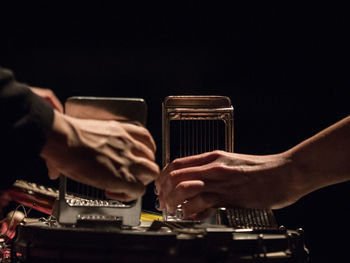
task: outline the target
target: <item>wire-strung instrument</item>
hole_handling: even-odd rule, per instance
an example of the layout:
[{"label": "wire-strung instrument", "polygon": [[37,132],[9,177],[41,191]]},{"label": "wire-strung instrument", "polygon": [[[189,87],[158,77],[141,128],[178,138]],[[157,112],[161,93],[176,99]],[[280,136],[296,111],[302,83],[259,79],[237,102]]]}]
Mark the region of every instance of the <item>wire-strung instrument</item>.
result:
[{"label": "wire-strung instrument", "polygon": [[[222,96],[168,96],[164,101],[162,106],[163,148],[163,166],[177,158],[218,150],[233,152],[234,148],[234,109],[229,98]],[[216,214],[206,221],[212,223],[225,222],[229,223],[236,228],[243,228],[270,229],[268,230],[278,229],[277,225],[271,210],[265,209],[219,209]],[[163,214],[165,220],[181,220],[182,215],[181,206],[176,211],[172,216],[165,211]]]},{"label": "wire-strung instrument", "polygon": [[[182,220],[181,214],[173,215],[165,214],[164,221],[159,215],[150,213],[141,213],[141,198],[129,204],[105,199],[102,191],[73,181],[61,176],[58,190],[18,180],[9,192],[14,199],[20,203],[48,214],[48,218],[30,220],[26,218],[18,227],[15,239],[11,247],[11,256],[5,259],[12,263],[47,262],[189,262],[283,262],[301,263],[308,261],[308,251],[304,245],[303,230],[289,230],[278,226],[271,210],[241,209],[218,208],[216,216],[207,221]],[[233,152],[233,109],[229,98],[217,96],[172,96],[165,99],[163,106],[163,163],[166,164],[176,158],[219,149]],[[139,122],[144,124],[146,111],[144,101],[119,99],[75,97],[66,102],[66,112],[74,117],[87,118],[130,120],[139,115]]]},{"label": "wire-strung instrument", "polygon": [[[141,210],[141,198],[129,203],[124,203],[114,200],[109,200],[104,197],[104,191],[81,183],[75,182],[67,178],[64,175],[60,177],[59,198],[54,214],[61,224],[72,224],[86,222],[93,220],[97,215],[99,219],[105,218],[106,220],[112,218],[118,221],[121,220],[123,225],[136,226],[141,222],[139,221]],[[144,100],[139,98],[107,98],[85,97],[70,97],[65,104],[65,110],[66,114],[74,117],[86,119],[113,120],[138,123],[140,125],[146,125],[147,106]],[[74,198],[70,198],[68,194],[74,195]]]}]

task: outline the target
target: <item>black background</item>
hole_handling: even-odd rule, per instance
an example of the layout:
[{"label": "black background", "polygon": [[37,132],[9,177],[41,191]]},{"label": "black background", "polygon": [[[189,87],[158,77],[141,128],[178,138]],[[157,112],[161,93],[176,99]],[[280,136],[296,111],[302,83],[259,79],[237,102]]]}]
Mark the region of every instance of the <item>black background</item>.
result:
[{"label": "black background", "polygon": [[[204,94],[230,96],[235,110],[235,152],[261,154],[277,153],[286,150],[349,114],[349,96],[346,92],[349,88],[348,56],[349,40],[348,15],[344,6],[313,4],[292,5],[286,4],[240,4],[199,1],[189,1],[184,4],[140,1],[128,1],[122,4],[110,5],[100,3],[77,5],[46,5],[20,4],[15,2],[10,6],[2,5],[0,9],[0,65],[12,69],[18,80],[34,86],[49,88],[53,90],[62,102],[72,95],[92,96],[141,97],[147,101],[149,109],[148,126],[158,145],[157,160],[161,165],[161,103],[167,95]],[[276,211],[279,223],[293,229],[303,227],[306,233],[307,245],[311,252],[313,262],[328,262],[347,256],[348,239],[342,240],[350,234],[348,204],[350,184],[345,183],[314,192],[290,207]],[[144,199],[144,208],[153,209],[154,198],[151,184]]]}]

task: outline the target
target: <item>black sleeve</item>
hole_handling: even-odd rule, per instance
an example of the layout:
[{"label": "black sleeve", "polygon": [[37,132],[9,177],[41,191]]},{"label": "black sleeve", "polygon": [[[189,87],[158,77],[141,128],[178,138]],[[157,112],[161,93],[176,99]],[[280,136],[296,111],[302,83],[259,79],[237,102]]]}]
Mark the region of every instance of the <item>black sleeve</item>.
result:
[{"label": "black sleeve", "polygon": [[29,180],[28,175],[33,163],[37,163],[41,150],[45,143],[53,122],[53,110],[49,104],[35,94],[31,92],[27,85],[17,82],[14,77],[13,73],[9,70],[0,67],[0,119],[1,123],[0,134],[0,165],[0,189],[7,189],[15,180],[20,178]]}]

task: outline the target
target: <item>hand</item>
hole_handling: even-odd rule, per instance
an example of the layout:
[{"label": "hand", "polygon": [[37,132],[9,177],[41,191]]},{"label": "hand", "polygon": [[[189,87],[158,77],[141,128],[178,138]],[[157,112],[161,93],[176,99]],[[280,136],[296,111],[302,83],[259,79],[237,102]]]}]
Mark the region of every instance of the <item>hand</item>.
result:
[{"label": "hand", "polygon": [[260,156],[238,154],[221,151],[215,151],[207,153],[183,158],[175,160],[163,169],[155,184],[157,188],[160,205],[159,210],[167,209],[172,214],[178,205],[182,204],[184,218],[193,218],[197,219],[202,218],[209,213],[210,208],[217,207],[236,207],[259,208],[280,208],[295,202],[300,197],[295,195],[291,190],[292,180],[288,156],[284,154]]},{"label": "hand", "polygon": [[220,151],[216,151],[178,159],[166,166],[156,181],[156,186],[159,194],[160,210],[166,209],[172,214],[178,205],[182,205],[184,217],[191,217],[195,218],[203,216],[211,207],[237,207],[278,209],[293,203],[306,194],[329,185],[340,183],[350,180],[350,164],[349,160],[350,152],[350,115],[341,120],[283,153],[263,156],[237,154]]},{"label": "hand", "polygon": [[43,99],[48,103],[55,109],[62,113],[63,113],[63,106],[52,90],[48,89],[39,88],[35,87],[30,87],[30,90],[37,95]]},{"label": "hand", "polygon": [[[123,201],[131,201],[142,195],[145,191],[145,186],[152,181],[159,174],[159,169],[157,165],[154,161],[155,144],[150,134],[145,128],[132,124],[113,121],[109,121],[78,119],[67,116],[55,111],[54,122],[51,134],[41,153],[43,158],[51,163],[53,167],[61,173],[72,179],[104,190],[107,197]],[[50,178],[55,179],[57,175],[50,174]]]}]

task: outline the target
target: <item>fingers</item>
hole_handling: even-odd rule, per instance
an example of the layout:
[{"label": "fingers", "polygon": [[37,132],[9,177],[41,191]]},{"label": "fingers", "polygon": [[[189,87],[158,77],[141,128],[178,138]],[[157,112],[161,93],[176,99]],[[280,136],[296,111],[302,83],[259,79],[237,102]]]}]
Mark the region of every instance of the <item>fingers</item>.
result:
[{"label": "fingers", "polygon": [[48,160],[46,160],[46,164],[48,171],[48,175],[50,179],[54,180],[58,178],[59,178],[60,174],[60,172],[53,163]]},{"label": "fingers", "polygon": [[131,152],[126,152],[126,157],[130,159],[132,163],[129,170],[131,174],[145,185],[146,185],[153,181],[159,173],[159,169],[158,165],[154,161],[155,159],[154,152],[156,149],[153,139],[149,133],[147,129],[133,124],[123,123],[122,125],[125,130],[132,136],[133,142],[132,140]]},{"label": "fingers", "polygon": [[165,196],[159,196],[160,203],[159,210],[168,209],[166,210],[173,214],[181,203],[185,219],[190,217],[198,219],[208,217],[209,213],[208,208],[217,207],[221,201],[222,202],[221,198],[219,198],[220,194],[219,192],[215,192],[215,188],[209,185],[202,181],[196,180],[198,181],[188,181],[182,182],[176,186],[176,187],[169,195]]},{"label": "fingers", "polygon": [[159,210],[167,209],[168,213],[174,213],[179,205],[182,204],[183,218],[192,218],[200,220],[207,217],[211,215],[212,210],[209,208],[218,207],[220,204],[220,195],[216,193],[206,192],[210,189],[205,186],[204,182],[200,181],[191,181],[189,182],[183,182],[177,186],[177,188],[166,198],[159,198],[160,203]]},{"label": "fingers", "polygon": [[198,195],[197,195],[183,204],[182,205],[183,214],[184,218],[186,218],[193,217],[193,218],[206,216],[206,213],[203,213],[208,209],[214,207],[218,207],[218,206],[220,199],[218,195],[210,193],[203,193]]},{"label": "fingers", "polygon": [[[120,145],[117,145],[115,149],[114,148],[108,149],[109,157],[114,164],[117,170],[121,167],[125,167],[131,175],[141,182],[146,185],[153,181],[157,177],[159,173],[159,167],[154,161],[154,154],[146,147],[142,143],[137,142],[136,144],[132,144],[132,148],[131,151],[123,150],[118,150],[118,146],[120,149]],[[104,150],[104,154],[106,154],[108,150]],[[124,148],[128,148],[125,145]]]},{"label": "fingers", "polygon": [[48,89],[38,88],[34,87],[30,87],[31,91],[37,95],[42,98],[47,102],[55,109],[62,113],[63,113],[63,106],[52,90]]},{"label": "fingers", "polygon": [[194,214],[193,214],[189,217],[195,220],[202,220],[210,217],[215,214],[216,210],[215,208],[208,208],[201,212]]},{"label": "fingers", "polygon": [[134,140],[133,145],[131,150],[134,155],[147,158],[148,159],[154,161],[155,159],[154,151],[152,150],[147,146],[139,141],[135,141]]},{"label": "fingers", "polygon": [[[153,140],[146,129],[132,124],[123,124],[113,121],[83,120],[65,116],[55,111],[54,127],[56,132],[50,137],[41,154],[44,159],[49,161],[48,166],[53,168],[57,167],[61,173],[74,180],[105,190],[107,196],[118,200],[127,201],[133,200],[145,193],[145,185],[151,182],[159,173],[159,168],[154,161],[154,151]],[[50,177],[55,179],[57,175],[54,172],[50,172]],[[149,142],[148,145],[142,142],[141,137]],[[63,137],[63,140],[56,139]]]},{"label": "fingers", "polygon": [[145,145],[154,153],[156,150],[156,145],[153,138],[150,134],[148,130],[146,128],[129,123],[120,123],[121,125],[125,130],[128,133],[137,141],[138,141]]},{"label": "fingers", "polygon": [[148,160],[144,158],[138,158],[133,160],[133,164],[131,166],[129,170],[132,175],[136,177],[139,181],[146,185],[152,182],[156,177],[159,173],[159,168],[157,164]]},{"label": "fingers", "polygon": [[105,196],[110,199],[117,200],[123,202],[129,202],[134,200],[140,196],[134,195],[128,195],[125,193],[114,193],[106,191],[105,192]]},{"label": "fingers", "polygon": [[[112,160],[104,156],[99,156],[98,161],[99,162],[87,164],[86,165],[85,171],[79,181],[96,187],[105,190],[105,191],[115,195],[119,194],[118,198],[123,198],[117,200],[126,201],[132,200],[144,194],[145,188],[143,183],[135,177],[135,175],[131,174],[127,166],[120,166],[120,162],[116,163]],[[71,176],[75,176],[72,173]]]},{"label": "fingers", "polygon": [[97,150],[103,152],[107,152],[112,156],[121,156],[119,155],[125,156],[130,159],[134,159],[136,157],[140,157],[145,158],[151,161],[155,160],[154,152],[153,152],[144,144],[138,141],[136,141],[131,137],[126,134],[119,138],[117,137],[111,137],[103,138],[102,136],[99,138],[100,144],[96,146]]},{"label": "fingers", "polygon": [[218,159],[219,157],[226,156],[226,153],[223,151],[215,150],[215,151],[203,153],[202,154],[194,155],[176,159],[169,165],[169,169],[173,170],[177,170],[190,167],[203,166],[203,165],[211,163]]},{"label": "fingers", "polygon": [[[241,181],[240,177],[235,175],[231,169],[225,165],[220,163],[214,163],[196,167],[191,167],[173,171],[169,173],[162,173],[157,180],[156,185],[158,190],[160,194],[167,196],[182,182],[196,180],[200,180],[207,183],[211,183],[220,184],[221,182],[226,180],[228,183],[233,184],[237,183]],[[229,179],[226,177],[230,176]]]},{"label": "fingers", "polygon": [[188,200],[205,191],[205,183],[202,181],[198,180],[195,180],[191,181],[187,181],[179,183],[172,192],[165,196],[162,192],[159,196],[159,199],[167,201],[161,203],[159,209],[163,209],[165,208],[171,213],[175,212],[176,209],[179,204],[181,204],[187,200]]},{"label": "fingers", "polygon": [[108,197],[122,201],[131,201],[141,196],[145,193],[145,184],[151,182],[156,175],[155,175],[158,171],[158,167],[150,161],[144,158],[138,158],[133,165],[135,165],[135,171],[131,170],[132,166],[129,167],[125,166],[120,166],[120,162],[116,164],[119,169],[112,168],[109,164],[114,162],[111,160],[105,159],[105,162],[101,162],[102,166],[99,170],[104,172],[104,175],[101,174],[101,178],[105,177],[107,179],[101,182],[101,188],[106,191]]},{"label": "fingers", "polygon": [[117,185],[105,188],[105,193],[106,197],[117,200],[122,201],[132,201],[141,196],[145,193],[145,186],[141,183],[133,183],[125,181],[119,181]]},{"label": "fingers", "polygon": [[215,151],[177,159],[164,168],[160,175],[155,182],[159,195],[159,210],[167,209],[170,213],[174,213],[180,203],[184,209],[184,216],[197,218],[206,217],[208,213],[206,210],[219,202],[217,196],[221,195],[223,190],[219,187],[224,182],[228,184],[227,177],[230,176],[230,183],[233,184],[241,180],[235,175],[239,168],[235,173],[225,162],[226,153],[222,151]]},{"label": "fingers", "polygon": [[91,164],[86,163],[86,167],[78,167],[78,169],[68,169],[61,171],[64,175],[76,181],[93,186],[106,191],[108,196],[112,199],[116,199],[122,201],[131,201],[141,196],[145,193],[145,188],[144,184],[140,181],[133,175],[127,171],[124,167],[118,170],[113,168],[111,160],[105,159],[97,163]]},{"label": "fingers", "polygon": [[[168,177],[162,175],[170,174],[173,171],[188,168],[197,169],[195,168],[201,166],[215,162],[219,157],[226,156],[226,152],[216,150],[216,151],[209,152],[197,155],[190,156],[176,159],[166,166],[157,180],[157,187],[161,187],[163,185],[164,181],[168,180]],[[181,173],[180,171],[178,175],[182,174]],[[182,170],[185,171],[187,170]]]}]

